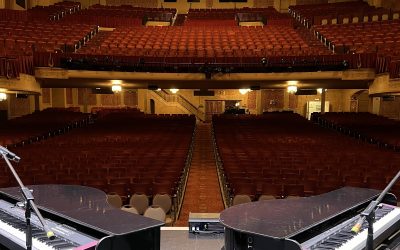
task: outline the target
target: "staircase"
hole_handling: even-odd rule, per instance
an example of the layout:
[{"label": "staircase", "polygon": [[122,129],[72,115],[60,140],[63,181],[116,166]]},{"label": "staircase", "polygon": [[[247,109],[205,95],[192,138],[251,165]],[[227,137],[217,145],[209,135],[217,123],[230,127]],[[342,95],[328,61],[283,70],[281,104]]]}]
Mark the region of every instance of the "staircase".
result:
[{"label": "staircase", "polygon": [[184,196],[182,208],[180,215],[174,226],[187,226],[189,214],[190,212],[199,213],[220,213],[224,208],[224,206],[221,194],[216,168],[216,164],[214,156],[211,129],[211,124],[207,123],[198,123],[196,129],[196,133],[195,137],[192,162],[190,167],[188,180]]},{"label": "staircase", "polygon": [[160,97],[166,102],[174,102],[179,104],[184,108],[191,114],[195,115],[197,119],[201,121],[205,121],[205,113],[194,106],[194,105],[181,95],[177,94],[170,94],[164,90],[160,90],[162,91],[152,91],[155,93]]}]

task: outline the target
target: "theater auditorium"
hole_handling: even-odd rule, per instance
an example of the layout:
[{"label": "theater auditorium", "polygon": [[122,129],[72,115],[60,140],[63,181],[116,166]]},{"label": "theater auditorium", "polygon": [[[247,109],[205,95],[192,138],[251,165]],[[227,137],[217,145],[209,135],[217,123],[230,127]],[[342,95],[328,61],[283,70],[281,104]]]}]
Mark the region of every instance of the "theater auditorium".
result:
[{"label": "theater auditorium", "polygon": [[163,249],[227,249],[299,250],[307,249],[400,249],[400,182],[396,180],[400,167],[400,2],[395,0],[84,0],[76,1],[42,0],[0,0],[0,249]]}]

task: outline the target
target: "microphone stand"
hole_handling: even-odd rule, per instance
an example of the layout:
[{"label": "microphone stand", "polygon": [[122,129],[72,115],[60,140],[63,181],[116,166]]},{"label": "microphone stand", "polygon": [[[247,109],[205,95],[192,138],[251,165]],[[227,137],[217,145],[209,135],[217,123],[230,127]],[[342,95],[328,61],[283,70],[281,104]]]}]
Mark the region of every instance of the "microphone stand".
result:
[{"label": "microphone stand", "polygon": [[7,156],[9,152],[3,151],[1,146],[0,150],[0,154],[7,164],[14,177],[18,183],[22,194],[25,200],[25,207],[26,231],[26,246],[27,250],[32,250],[32,228],[30,220],[31,220],[31,208],[34,211],[43,227],[43,228],[46,233],[47,237],[51,240],[55,238],[54,234],[49,228],[34,202],[34,198],[31,191],[24,185],[15,170]]},{"label": "microphone stand", "polygon": [[375,209],[380,203],[384,197],[389,191],[395,183],[396,183],[400,176],[400,170],[396,175],[381,193],[376,200],[372,201],[368,206],[361,214],[362,220],[367,220],[368,224],[368,233],[366,246],[366,250],[373,250],[373,224],[375,217]]}]

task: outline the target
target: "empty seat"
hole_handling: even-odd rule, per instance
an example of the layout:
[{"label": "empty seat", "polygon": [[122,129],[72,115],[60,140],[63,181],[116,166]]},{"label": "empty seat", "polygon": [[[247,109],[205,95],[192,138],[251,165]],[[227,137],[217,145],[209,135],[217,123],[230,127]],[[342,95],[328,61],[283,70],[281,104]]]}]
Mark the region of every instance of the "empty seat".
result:
[{"label": "empty seat", "polygon": [[143,214],[149,205],[149,200],[146,194],[133,194],[130,199],[130,200],[129,204],[137,210],[139,214]]},{"label": "empty seat", "polygon": [[161,207],[154,205],[153,206],[149,206],[144,213],[144,216],[150,218],[164,222],[165,222],[166,215],[164,211]]}]

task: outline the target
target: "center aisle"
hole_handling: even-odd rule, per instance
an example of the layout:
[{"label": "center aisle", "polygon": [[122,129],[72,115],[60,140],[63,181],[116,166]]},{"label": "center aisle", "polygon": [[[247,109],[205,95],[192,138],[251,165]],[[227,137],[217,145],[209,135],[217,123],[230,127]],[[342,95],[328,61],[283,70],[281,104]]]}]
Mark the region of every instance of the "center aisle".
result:
[{"label": "center aisle", "polygon": [[174,226],[188,226],[188,218],[190,212],[201,213],[218,213],[225,209],[224,208],[221,194],[219,184],[213,150],[213,147],[211,131],[211,124],[207,123],[198,123],[196,129],[195,142],[192,161],[182,208],[180,215]]}]

